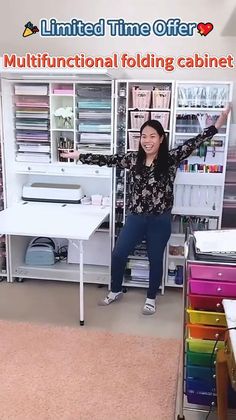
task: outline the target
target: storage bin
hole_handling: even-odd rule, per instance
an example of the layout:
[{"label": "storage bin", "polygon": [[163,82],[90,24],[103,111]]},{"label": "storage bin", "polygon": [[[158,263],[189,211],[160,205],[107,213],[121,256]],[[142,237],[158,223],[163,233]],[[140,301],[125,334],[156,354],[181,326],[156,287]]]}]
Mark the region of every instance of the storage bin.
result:
[{"label": "storage bin", "polygon": [[169,112],[162,112],[154,111],[156,112],[151,112],[151,119],[159,121],[162,125],[164,130],[167,130],[169,125]]},{"label": "storage bin", "polygon": [[234,266],[206,265],[193,264],[189,266],[190,273],[190,277],[193,279],[205,280],[209,280],[218,281],[216,280],[225,281],[236,282],[236,267]]},{"label": "storage bin", "polygon": [[140,139],[140,135],[139,133],[135,133],[129,132],[129,148],[130,150],[137,151],[139,148]]},{"label": "storage bin", "polygon": [[146,122],[149,118],[149,112],[143,111],[132,111],[130,112],[131,118],[131,129],[135,129],[140,130],[140,129],[144,122]]},{"label": "storage bin", "polygon": [[188,364],[187,369],[187,379],[189,380],[193,379],[198,380],[203,380],[209,383],[210,382],[214,388],[215,386],[215,379],[214,377],[215,373],[215,369],[213,369],[210,367],[190,366]]},{"label": "storage bin", "polygon": [[186,382],[186,390],[185,392],[187,396],[187,400],[189,403],[202,405],[206,405],[211,406],[212,403],[216,404],[217,397],[216,392],[216,387],[214,382],[208,381],[209,382],[199,379],[187,379]]},{"label": "storage bin", "polygon": [[187,352],[187,364],[190,365],[203,366],[208,367],[212,367],[212,362],[213,364],[216,358],[216,354],[215,353],[212,357],[211,353],[194,352],[188,351]]},{"label": "storage bin", "polygon": [[213,312],[201,311],[197,311],[189,309],[187,309],[187,314],[188,312],[190,322],[193,324],[214,325],[222,326],[226,326],[227,324],[225,314],[221,313]]},{"label": "storage bin", "polygon": [[207,295],[212,296],[222,296],[231,297],[235,298],[236,294],[236,282],[232,283],[233,282],[218,282],[208,281],[194,280],[190,280],[189,283],[190,292],[193,294]]},{"label": "storage bin", "polygon": [[214,403],[215,406],[217,399],[216,395],[211,395],[199,394],[191,392],[187,392],[186,394],[187,398],[187,402],[191,404],[205,406],[209,407]]},{"label": "storage bin", "polygon": [[219,296],[214,296],[198,295],[190,294],[189,296],[189,300],[191,309],[200,310],[208,310],[214,312],[214,311],[219,312],[224,312],[222,301],[222,300],[227,297]]},{"label": "storage bin", "polygon": [[132,88],[132,96],[133,108],[140,108],[145,109],[150,107],[151,99],[151,90],[143,90],[136,86]]},{"label": "storage bin", "polygon": [[167,90],[154,89],[152,92],[152,107],[155,108],[169,108],[170,102],[170,97],[171,93],[170,90],[166,89]]},{"label": "storage bin", "polygon": [[[213,350],[215,345],[215,341],[213,340],[208,340],[192,339],[188,339],[190,338],[186,339],[188,350],[194,352],[206,353],[210,353],[211,354]],[[224,341],[219,341],[215,349],[216,352],[216,349],[220,349],[224,348]]]},{"label": "storage bin", "polygon": [[194,338],[210,340],[215,340],[219,338],[219,336],[222,341],[225,339],[225,328],[221,327],[207,326],[195,324],[191,324],[189,323],[187,324],[188,334],[189,338]]}]

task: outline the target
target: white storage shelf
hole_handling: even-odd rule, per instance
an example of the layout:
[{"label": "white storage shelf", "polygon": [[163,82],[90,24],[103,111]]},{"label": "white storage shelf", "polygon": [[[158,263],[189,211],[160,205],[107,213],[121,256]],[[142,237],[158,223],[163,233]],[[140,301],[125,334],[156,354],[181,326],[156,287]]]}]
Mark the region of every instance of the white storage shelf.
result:
[{"label": "white storage shelf", "polygon": [[[46,266],[32,266],[25,264],[25,255],[28,244],[32,238],[16,236],[10,236],[11,250],[11,266],[12,276],[16,278],[30,278],[46,280],[70,281],[77,282],[79,281],[79,264],[67,263],[67,261],[57,261],[54,265]],[[109,261],[107,265],[103,265],[84,264],[84,281],[90,283],[95,283],[109,285],[110,279],[110,265]],[[59,245],[64,245],[67,241],[63,238],[59,241]],[[106,233],[102,233],[102,235],[107,235],[108,239],[110,236],[110,232],[106,230]],[[86,260],[86,252],[84,256]],[[108,255],[108,261],[110,259]],[[93,235],[91,239],[92,241]]]},{"label": "white storage shelf", "polygon": [[[59,138],[69,138],[72,142],[72,146],[70,150],[78,147],[86,153],[91,152],[111,154],[113,150],[113,141],[111,133],[113,132],[113,98],[112,100],[113,85],[113,81],[99,82],[88,81],[81,83],[77,83],[64,81],[56,82],[47,82],[42,79],[36,81],[24,80],[15,82],[14,80],[2,80],[3,92],[4,124],[5,139],[8,143],[8,154],[12,162],[21,169],[21,164],[24,163],[31,167],[31,171],[37,171],[38,163],[48,163],[48,166],[52,166],[58,162],[59,152],[57,151]],[[92,138],[86,139],[86,143],[78,143],[78,135],[79,131],[77,125],[81,122],[77,117],[78,112],[77,105],[77,91],[92,86],[98,86],[101,91],[108,88],[110,93],[110,108],[106,110],[109,117],[106,122],[109,126],[110,139],[102,149],[99,140],[99,148],[96,147],[96,139]],[[91,108],[91,101],[88,97],[88,107],[81,110],[86,114],[93,112],[93,117],[83,121],[87,124],[85,131],[88,136],[93,136],[96,131],[93,126],[103,121],[96,119],[102,109],[98,108]],[[73,114],[71,118],[64,119],[54,115],[56,111],[67,107],[71,107]],[[40,88],[47,87],[48,95],[40,94],[36,96],[26,93],[35,87]],[[72,88],[73,94],[58,94],[53,93],[56,85],[57,92],[62,85],[66,90],[65,83]],[[27,127],[29,132],[37,129],[42,135],[38,132],[39,137],[32,139],[29,137],[27,141],[23,139],[25,131]],[[34,154],[32,157],[26,156],[26,152],[18,154],[18,145],[24,141],[24,146]],[[24,95],[17,91],[17,96],[15,94],[15,86],[19,87],[26,86],[27,90]],[[42,144],[49,144],[50,150],[46,157],[42,151]],[[42,106],[37,108],[35,104],[27,106],[28,98],[33,98],[36,104],[42,102]],[[46,118],[48,122],[48,127],[41,124]],[[17,140],[15,140],[15,122],[17,125]],[[46,108],[49,114],[42,119],[42,113],[46,113]],[[71,162],[66,161],[62,163],[65,167]],[[32,152],[32,145],[34,145],[34,151]],[[47,109],[45,104],[47,101],[48,104]],[[48,136],[47,143],[46,143],[46,135]],[[15,97],[17,97],[17,102],[15,102]],[[108,133],[107,128],[104,133]],[[39,128],[36,125],[40,123]],[[103,135],[103,131],[101,131],[101,136]],[[90,146],[85,148],[85,145]]]},{"label": "white storage shelf", "polygon": [[[184,172],[185,168],[178,172],[175,181],[175,201],[172,213],[182,215],[211,216],[215,216],[219,218],[219,228],[221,224],[224,185],[225,179],[226,161],[228,145],[229,129],[229,118],[227,124],[213,137],[217,140],[222,140],[224,146],[215,148],[215,155],[213,155],[214,149],[208,146],[206,157],[199,158],[198,156],[192,155],[187,160],[189,164],[202,164],[208,171],[207,165],[217,164],[222,172],[216,173],[188,172]],[[177,82],[175,93],[175,117],[173,127],[174,134],[172,148],[176,147],[176,140],[195,137],[204,128],[209,125],[213,124],[217,117],[232,99],[232,82]],[[177,196],[177,190],[181,185],[189,187],[207,189],[201,192],[206,195],[204,205],[201,204],[201,200],[194,204],[192,200],[189,205],[181,204]],[[215,187],[215,192],[210,190]]]},{"label": "white storage shelf", "polygon": [[[99,88],[101,93],[105,89],[109,94],[110,107],[106,110],[108,115],[106,122],[110,127],[109,132],[113,133],[113,121],[114,117],[113,102],[114,82],[104,74],[96,80],[85,75],[81,80],[72,76],[60,75],[57,79],[56,71],[54,78],[51,74],[48,80],[46,75],[35,74],[29,78],[16,80],[16,77],[10,74],[2,82],[4,135],[7,190],[6,194],[8,207],[21,200],[23,185],[27,183],[40,182],[61,184],[65,183],[80,184],[84,195],[100,194],[104,197],[110,197],[112,206],[113,169],[105,166],[101,167],[94,165],[84,165],[80,162],[68,161],[63,162],[58,160],[59,154],[57,144],[59,137],[65,137],[71,140],[71,144],[75,149],[78,145],[78,125],[80,121],[78,114],[82,110],[78,110],[78,90]],[[54,266],[38,267],[32,267],[25,264],[24,260],[26,248],[30,238],[10,235],[8,255],[11,275],[10,279],[17,277],[44,279],[66,281],[79,281],[79,264],[70,264],[66,262],[57,262]],[[21,134],[25,130],[21,125],[22,121],[29,124],[29,130],[33,130],[35,126],[31,124],[34,118],[37,107],[33,107],[29,113],[27,103],[29,97],[43,103],[44,115],[39,106],[38,116],[39,121],[42,116],[47,115],[48,127],[44,131],[48,133],[48,142],[42,141],[43,146],[46,142],[49,146],[49,162],[37,162],[30,158],[26,161],[16,161],[17,145],[15,127],[15,113],[17,109],[18,130]],[[106,246],[108,257],[106,265],[84,263],[84,281],[89,282],[110,285],[110,253],[112,245],[113,220],[111,211],[107,229],[102,229],[98,232],[107,237]],[[97,141],[91,140],[88,148],[81,144],[80,151],[85,153],[108,154],[113,153],[113,138],[111,135],[109,141],[102,149],[92,146]],[[71,120],[71,126],[61,125],[61,121],[55,115],[55,111],[63,107],[70,107],[73,112]],[[15,85],[22,87],[26,85],[26,90],[42,88],[37,96],[26,94],[20,97],[18,90],[18,108],[15,104]],[[90,109],[91,102],[84,108],[83,112],[94,111],[93,117],[97,122],[97,114],[101,109]],[[35,140],[27,139],[24,144],[36,142],[32,144],[40,143]],[[43,149],[35,151],[35,155],[41,155]],[[90,132],[89,125],[84,131]],[[87,121],[90,126],[91,117]]]},{"label": "white storage shelf", "polygon": [[[184,284],[176,284],[176,278],[175,280],[170,282],[169,279],[168,275],[169,275],[168,271],[170,266],[174,265],[175,269],[178,265],[183,267],[183,282],[184,280],[184,265],[185,263],[184,252],[185,234],[179,233],[172,233],[171,236],[167,245],[166,254],[165,280],[165,286],[169,287],[182,288]],[[176,274],[177,276],[177,271]]]},{"label": "white storage shelf", "polygon": [[[50,266],[40,267],[35,266],[35,267],[22,264],[14,268],[12,275],[17,278],[30,278],[46,280],[53,280],[71,282],[79,282],[79,264],[68,264],[65,262],[59,262],[54,265]],[[92,265],[88,265],[84,264],[84,282],[88,283],[92,283],[108,285],[110,280],[110,275],[109,268],[100,266]]]},{"label": "white storage shelf", "polygon": [[[117,99],[116,106],[116,126],[115,149],[122,153],[138,150],[140,127],[146,118],[154,118],[154,112],[157,120],[163,118],[163,122],[166,124],[165,131],[167,133],[169,143],[171,143],[173,110],[174,104],[174,83],[170,80],[129,80],[121,80],[116,82],[116,95]],[[129,287],[139,287],[148,288],[148,281],[137,281],[130,281],[130,277],[125,277],[123,285]],[[123,215],[122,220],[125,221],[126,217],[126,204],[127,200],[126,181],[126,172],[123,181],[124,200]],[[164,282],[165,268],[160,292],[164,293]],[[147,258],[130,256],[128,257],[142,260]],[[134,87],[138,87],[137,92],[134,94]],[[165,103],[162,103],[162,92]],[[138,120],[136,125],[135,117]]]}]

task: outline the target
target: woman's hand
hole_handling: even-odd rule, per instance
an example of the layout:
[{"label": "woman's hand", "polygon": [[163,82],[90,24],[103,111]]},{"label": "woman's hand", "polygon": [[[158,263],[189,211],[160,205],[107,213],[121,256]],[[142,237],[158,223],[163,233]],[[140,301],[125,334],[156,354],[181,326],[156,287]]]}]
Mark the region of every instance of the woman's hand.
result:
[{"label": "woman's hand", "polygon": [[222,126],[226,124],[228,115],[230,112],[232,107],[231,104],[228,104],[224,111],[222,111],[222,112],[216,121],[215,124],[216,129],[219,130]]},{"label": "woman's hand", "polygon": [[74,152],[64,152],[60,153],[60,157],[68,159],[71,159],[78,160],[80,155],[80,151],[76,150],[72,151]]}]

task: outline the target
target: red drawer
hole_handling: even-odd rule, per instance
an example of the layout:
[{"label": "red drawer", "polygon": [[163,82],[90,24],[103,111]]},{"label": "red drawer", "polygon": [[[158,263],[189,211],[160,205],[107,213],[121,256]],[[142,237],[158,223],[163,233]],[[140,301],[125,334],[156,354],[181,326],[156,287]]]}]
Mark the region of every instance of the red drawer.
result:
[{"label": "red drawer", "polygon": [[225,298],[229,298],[226,296],[207,296],[198,294],[196,295],[190,294],[189,297],[189,301],[191,309],[198,310],[206,310],[220,312],[224,312],[222,301]]},{"label": "red drawer", "polygon": [[191,278],[197,280],[209,280],[218,281],[216,280],[225,281],[236,282],[236,266],[208,265],[204,265],[190,264],[189,267],[189,273]]},{"label": "red drawer", "polygon": [[215,296],[236,297],[236,282],[223,282],[212,281],[192,280],[192,278],[189,282],[189,287],[191,295],[192,294]]}]

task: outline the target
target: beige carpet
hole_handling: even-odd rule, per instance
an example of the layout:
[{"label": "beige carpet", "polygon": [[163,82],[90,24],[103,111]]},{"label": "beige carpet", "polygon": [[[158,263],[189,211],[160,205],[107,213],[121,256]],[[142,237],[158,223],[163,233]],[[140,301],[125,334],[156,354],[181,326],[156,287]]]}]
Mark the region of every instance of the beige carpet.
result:
[{"label": "beige carpet", "polygon": [[122,334],[113,334],[101,331],[87,331],[85,327],[72,328],[0,321],[0,338],[1,348],[0,371],[0,420],[78,420],[82,419],[109,420],[123,419],[128,420],[172,420],[174,417],[177,371],[180,343],[176,340],[134,336]]}]

